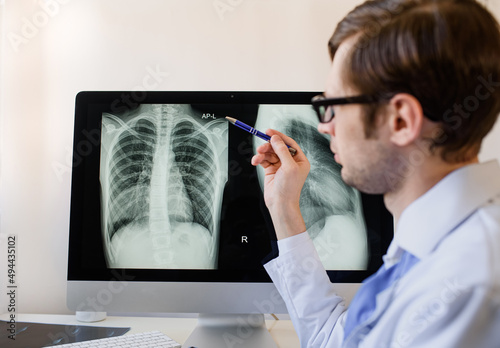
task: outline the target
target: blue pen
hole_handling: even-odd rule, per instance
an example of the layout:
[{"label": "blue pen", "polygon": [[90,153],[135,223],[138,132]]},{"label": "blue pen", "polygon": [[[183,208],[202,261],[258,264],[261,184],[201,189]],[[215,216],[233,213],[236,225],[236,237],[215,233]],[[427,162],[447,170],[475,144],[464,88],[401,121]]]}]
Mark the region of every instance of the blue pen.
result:
[{"label": "blue pen", "polygon": [[[234,118],[226,116],[226,119],[232,124],[256,136],[268,142],[270,142],[271,137],[268,135],[259,131],[252,127]],[[296,150],[288,145],[287,146],[292,156],[296,155]]]}]

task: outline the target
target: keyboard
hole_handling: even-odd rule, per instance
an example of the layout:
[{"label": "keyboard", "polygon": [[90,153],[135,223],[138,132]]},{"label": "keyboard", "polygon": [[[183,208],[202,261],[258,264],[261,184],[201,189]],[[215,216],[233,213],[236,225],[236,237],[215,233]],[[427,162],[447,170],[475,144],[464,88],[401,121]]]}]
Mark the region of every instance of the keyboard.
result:
[{"label": "keyboard", "polygon": [[138,333],[106,338],[92,340],[67,344],[52,346],[58,348],[62,347],[81,348],[136,348],[181,348],[181,344],[175,341],[168,336],[159,331],[152,331],[150,332]]}]

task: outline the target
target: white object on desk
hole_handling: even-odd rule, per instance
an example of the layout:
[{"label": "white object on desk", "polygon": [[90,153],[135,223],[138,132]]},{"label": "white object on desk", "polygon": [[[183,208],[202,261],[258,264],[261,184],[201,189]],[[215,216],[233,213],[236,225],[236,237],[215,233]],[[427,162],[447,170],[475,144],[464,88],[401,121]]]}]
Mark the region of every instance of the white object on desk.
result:
[{"label": "white object on desk", "polygon": [[98,322],[103,320],[106,319],[107,313],[105,312],[98,312],[80,311],[76,311],[76,317],[77,321],[82,322],[87,322],[89,323],[94,322]]}]

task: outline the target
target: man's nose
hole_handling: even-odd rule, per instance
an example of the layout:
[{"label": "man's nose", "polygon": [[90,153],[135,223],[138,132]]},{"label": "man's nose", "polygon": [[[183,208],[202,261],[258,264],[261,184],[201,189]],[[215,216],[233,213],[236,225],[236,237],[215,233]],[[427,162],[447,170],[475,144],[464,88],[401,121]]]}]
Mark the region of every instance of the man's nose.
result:
[{"label": "man's nose", "polygon": [[326,123],[319,123],[318,126],[318,131],[323,134],[328,134],[332,136],[335,136],[335,119],[332,119],[330,122]]}]

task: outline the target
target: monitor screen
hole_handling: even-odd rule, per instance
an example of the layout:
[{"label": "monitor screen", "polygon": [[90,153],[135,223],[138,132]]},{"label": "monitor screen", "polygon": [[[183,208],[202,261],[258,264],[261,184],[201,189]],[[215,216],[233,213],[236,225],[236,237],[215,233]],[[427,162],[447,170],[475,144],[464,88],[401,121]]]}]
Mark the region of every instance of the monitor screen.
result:
[{"label": "monitor screen", "polygon": [[272,222],[263,200],[263,171],[250,163],[256,147],[265,141],[229,123],[224,117],[233,117],[264,132],[268,128],[276,129],[294,138],[311,161],[311,169],[301,195],[300,206],[310,235],[332,281],[338,283],[359,283],[382,265],[382,258],[392,238],[394,220],[384,207],[382,197],[363,194],[343,183],[340,174],[340,166],[334,161],[327,136],[317,132],[317,118],[309,103],[315,92],[81,92],[77,95],[76,104],[71,202],[68,280],[76,282],[114,280],[118,272],[125,272],[133,282],[169,282],[181,286],[186,283],[270,283],[262,263],[271,252],[275,235]]}]

